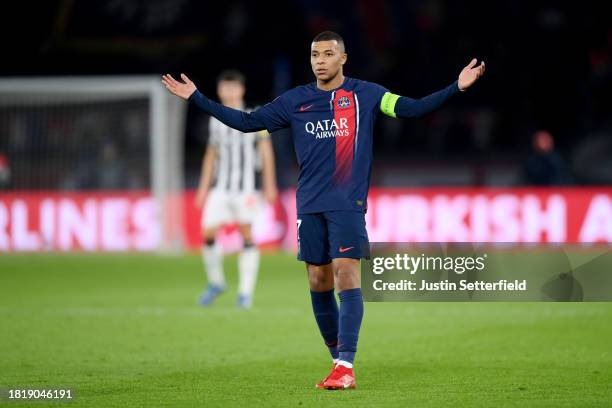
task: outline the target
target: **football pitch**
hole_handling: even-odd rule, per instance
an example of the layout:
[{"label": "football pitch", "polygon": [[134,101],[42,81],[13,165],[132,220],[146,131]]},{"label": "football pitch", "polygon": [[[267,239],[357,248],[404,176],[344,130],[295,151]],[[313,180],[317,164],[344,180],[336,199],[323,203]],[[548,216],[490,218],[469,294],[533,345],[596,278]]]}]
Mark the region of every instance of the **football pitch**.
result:
[{"label": "football pitch", "polygon": [[612,303],[366,303],[355,368],[357,389],[349,391],[316,390],[313,385],[327,375],[332,365],[312,316],[305,269],[292,255],[263,255],[254,307],[248,311],[236,309],[236,257],[226,257],[225,268],[230,288],[213,307],[204,309],[194,303],[205,282],[198,254],[176,257],[137,254],[121,255],[1,254],[0,259],[0,389],[72,389],[75,398],[65,404],[0,400],[0,405],[12,406],[147,407],[167,406],[180,407],[252,406],[273,407],[382,407],[500,406],[505,407],[599,407],[612,405]]}]

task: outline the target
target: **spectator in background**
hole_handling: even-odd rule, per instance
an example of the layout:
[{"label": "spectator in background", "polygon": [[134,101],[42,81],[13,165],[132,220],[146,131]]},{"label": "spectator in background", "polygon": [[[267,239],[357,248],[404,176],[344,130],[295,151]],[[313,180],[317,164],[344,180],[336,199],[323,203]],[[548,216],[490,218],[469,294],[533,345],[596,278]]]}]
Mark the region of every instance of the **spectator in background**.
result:
[{"label": "spectator in background", "polygon": [[569,180],[569,176],[566,163],[559,153],[555,149],[554,144],[554,140],[550,132],[543,130],[538,130],[533,137],[533,151],[524,163],[524,180],[527,184],[541,186],[568,184]]}]

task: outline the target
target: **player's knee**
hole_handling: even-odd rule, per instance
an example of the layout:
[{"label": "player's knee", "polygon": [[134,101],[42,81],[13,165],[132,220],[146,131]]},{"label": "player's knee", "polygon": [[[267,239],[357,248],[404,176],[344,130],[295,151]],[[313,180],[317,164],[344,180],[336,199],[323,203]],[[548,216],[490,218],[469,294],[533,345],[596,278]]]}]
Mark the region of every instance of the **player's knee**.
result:
[{"label": "player's knee", "polygon": [[352,260],[342,260],[340,261],[335,261],[334,266],[334,272],[335,278],[340,285],[344,286],[354,286],[359,284],[359,263]]},{"label": "player's knee", "polygon": [[244,233],[240,235],[242,235],[244,243],[245,242],[253,242],[253,239],[251,234],[249,233]]},{"label": "player's knee", "polygon": [[206,244],[207,245],[213,245],[215,241],[216,235],[216,229],[204,229],[202,232],[203,237]]},{"label": "player's knee", "polygon": [[334,285],[334,281],[330,277],[319,275],[309,275],[309,285],[311,290],[316,291],[325,291],[333,289]]},{"label": "player's knee", "polygon": [[252,229],[251,224],[241,224],[240,223],[239,228],[240,233],[245,241],[252,241]]},{"label": "player's knee", "polygon": [[336,271],[335,276],[336,274],[336,279],[341,282],[349,280],[353,280],[357,275],[357,273],[352,269],[349,268],[345,269],[341,268]]},{"label": "player's knee", "polygon": [[254,244],[251,233],[250,234],[250,229],[247,231],[244,230],[240,232],[243,238],[243,244],[244,248],[249,248],[254,246]]},{"label": "player's knee", "polygon": [[334,286],[333,274],[329,270],[329,265],[315,266],[317,265],[308,265],[308,271],[309,285],[311,290],[318,291],[322,291],[331,290]]}]

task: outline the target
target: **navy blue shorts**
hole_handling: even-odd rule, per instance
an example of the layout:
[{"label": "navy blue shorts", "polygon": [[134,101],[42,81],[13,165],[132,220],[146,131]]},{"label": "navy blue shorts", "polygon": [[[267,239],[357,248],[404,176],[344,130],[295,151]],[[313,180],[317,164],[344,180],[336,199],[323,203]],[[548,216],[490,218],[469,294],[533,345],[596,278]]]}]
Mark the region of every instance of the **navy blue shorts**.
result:
[{"label": "navy blue shorts", "polygon": [[369,258],[370,254],[368,238],[365,221],[365,213],[358,211],[330,211],[320,213],[298,214],[297,218],[298,244],[298,260],[317,265],[329,264],[333,258],[351,258],[356,259]]}]

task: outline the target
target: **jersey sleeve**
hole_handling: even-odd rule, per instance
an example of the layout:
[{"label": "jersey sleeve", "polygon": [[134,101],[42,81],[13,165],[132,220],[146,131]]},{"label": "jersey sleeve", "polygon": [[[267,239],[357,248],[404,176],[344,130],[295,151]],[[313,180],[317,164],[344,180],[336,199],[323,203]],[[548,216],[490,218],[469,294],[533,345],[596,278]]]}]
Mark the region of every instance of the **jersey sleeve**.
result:
[{"label": "jersey sleeve", "polygon": [[245,133],[258,131],[266,129],[271,132],[290,126],[290,118],[287,93],[280,96],[271,102],[252,112],[247,112],[227,107],[211,100],[197,90],[189,97],[189,102],[194,104],[209,114],[228,126]]},{"label": "jersey sleeve", "polygon": [[403,118],[420,117],[437,109],[453,96],[459,92],[458,82],[456,81],[445,88],[420,99],[414,99],[387,92],[383,96],[380,103],[380,111],[386,115],[394,118],[398,117]]},{"label": "jersey sleeve", "polygon": [[383,86],[375,83],[367,82],[367,87],[368,93],[374,102],[371,109],[374,109],[374,113],[380,112],[381,101],[385,94],[389,92],[389,90]]},{"label": "jersey sleeve", "polygon": [[288,93],[284,93],[276,98],[271,102],[258,109],[254,112],[261,120],[265,125],[265,129],[270,133],[289,127],[291,123],[291,111]]}]

